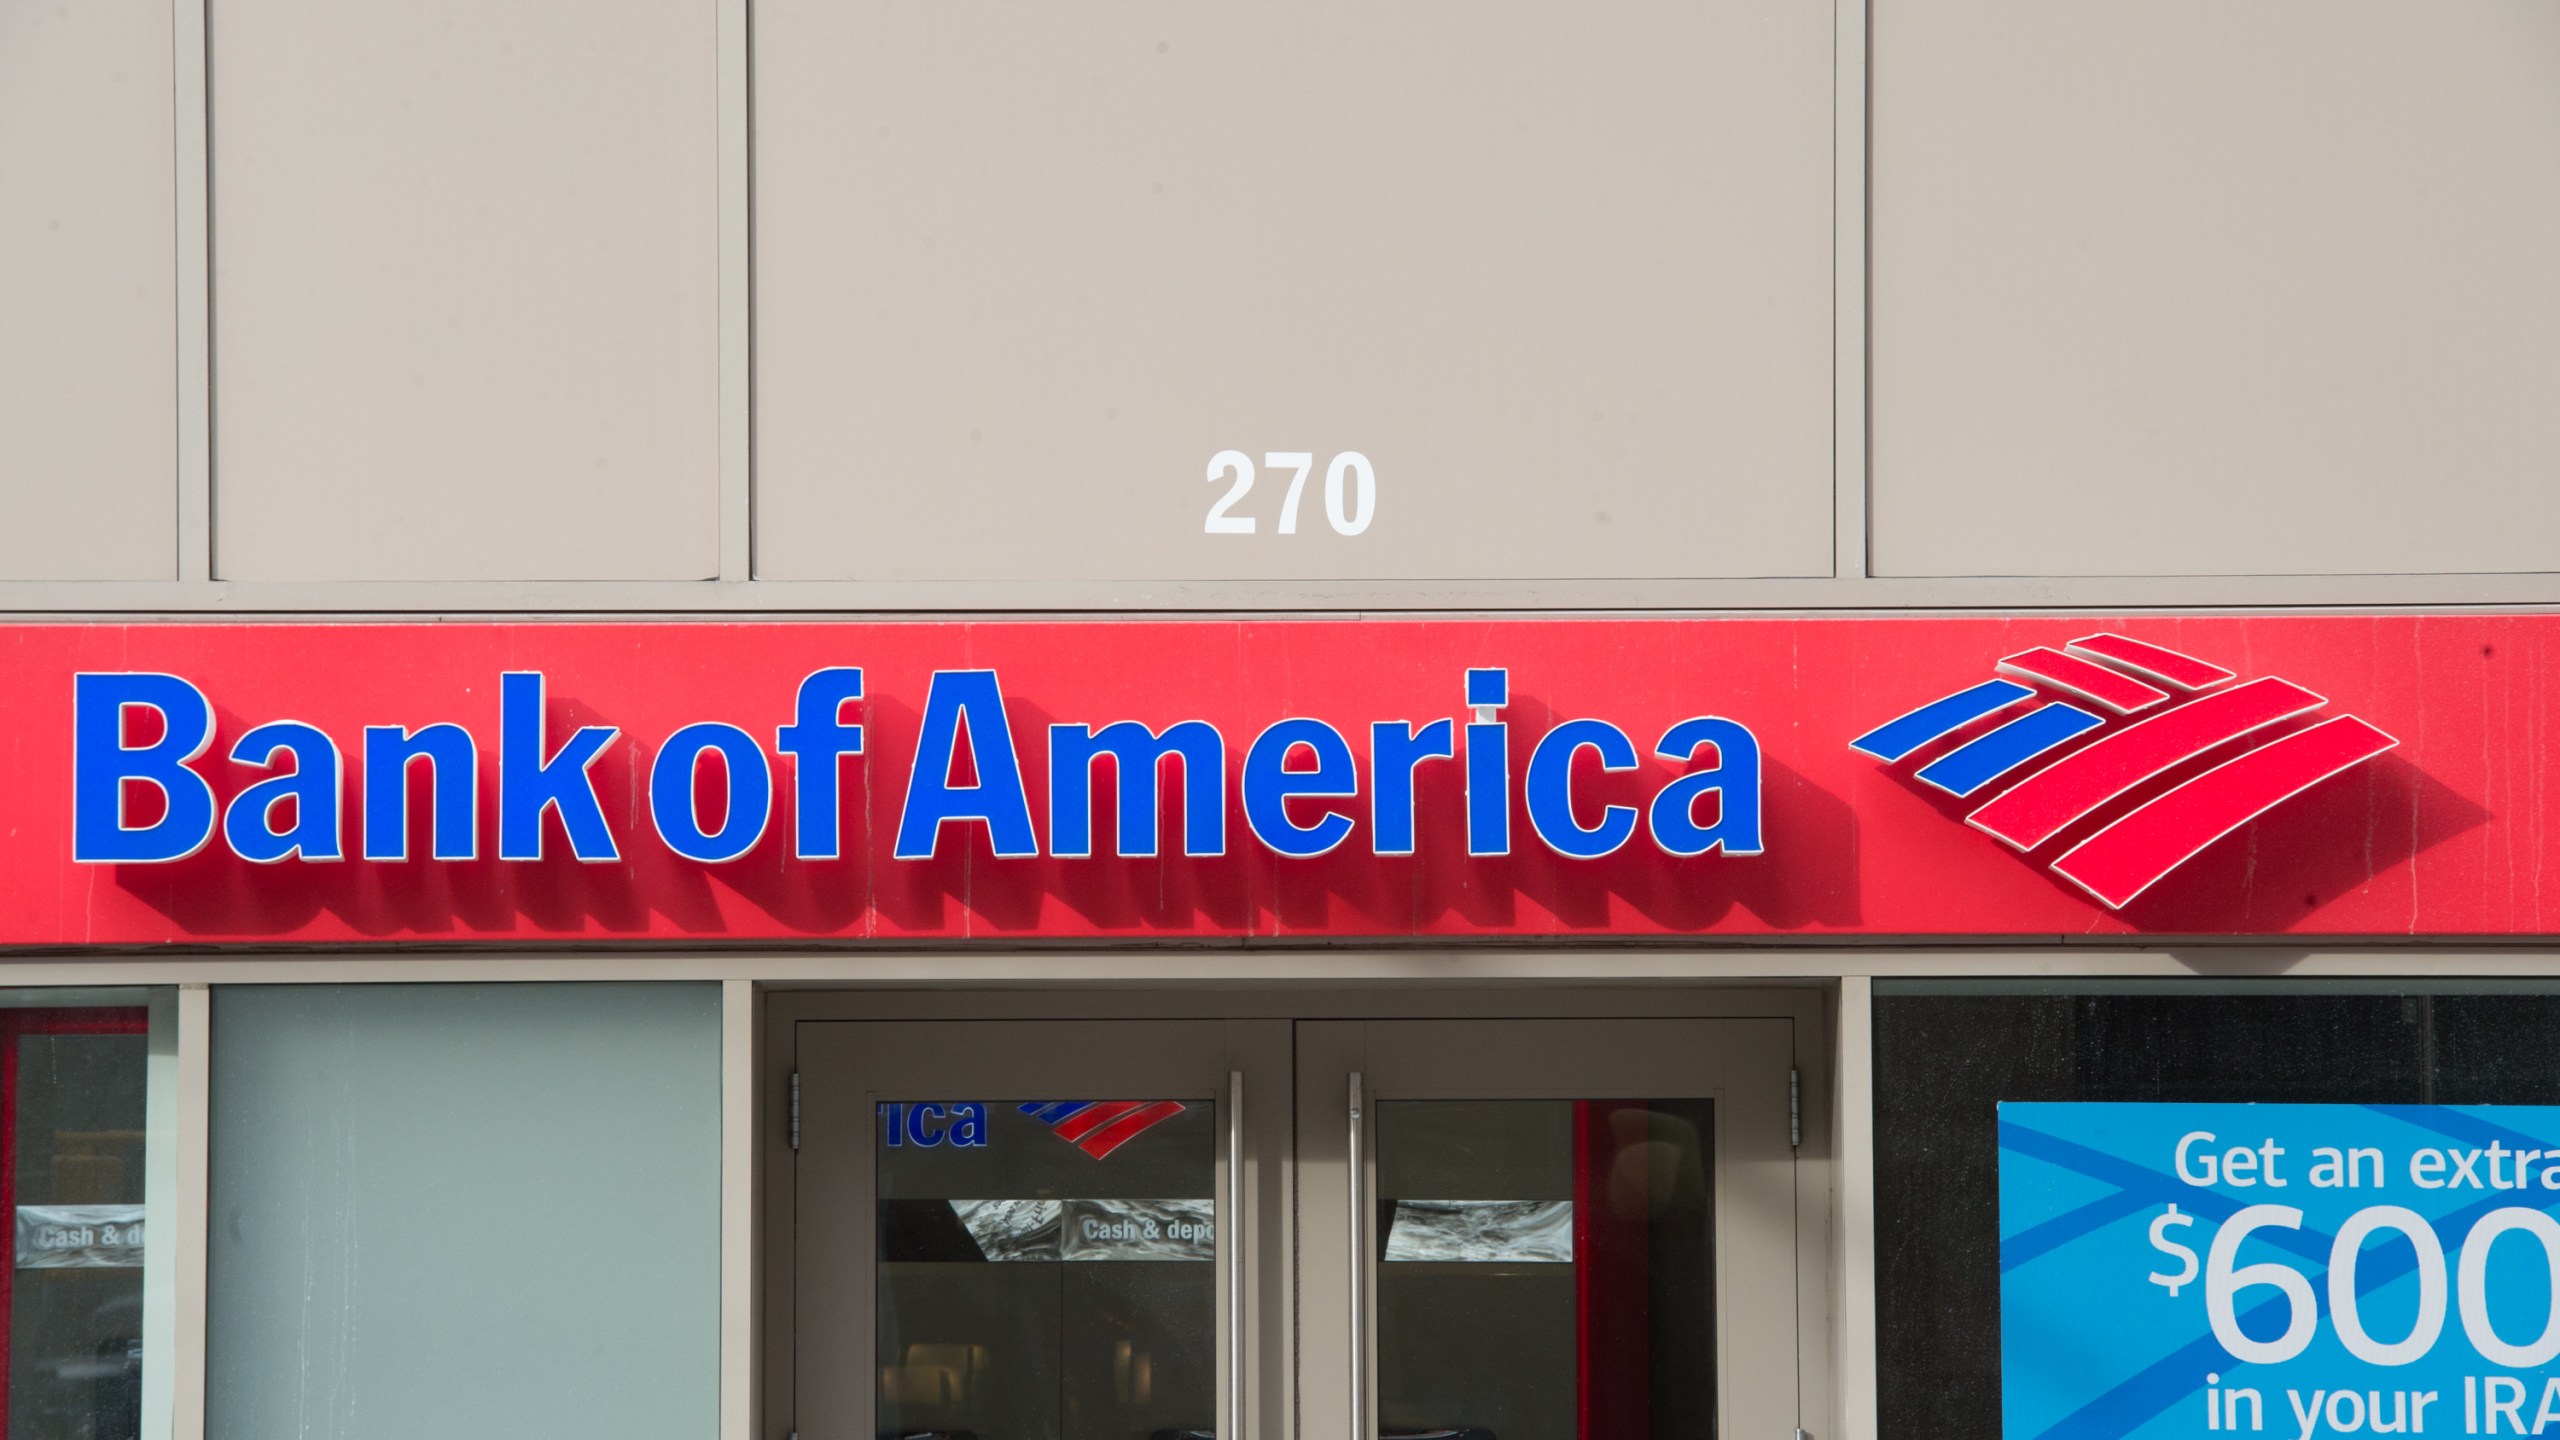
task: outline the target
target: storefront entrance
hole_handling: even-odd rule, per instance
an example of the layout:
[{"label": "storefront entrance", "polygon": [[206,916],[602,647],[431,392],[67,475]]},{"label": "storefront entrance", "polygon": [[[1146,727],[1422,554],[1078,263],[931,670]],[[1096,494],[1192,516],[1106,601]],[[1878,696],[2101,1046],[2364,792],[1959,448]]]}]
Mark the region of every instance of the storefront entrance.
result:
[{"label": "storefront entrance", "polygon": [[1445,1437],[1449,1440],[1681,1440],[1793,1434],[1800,1414],[1801,1190],[1791,1128],[1797,1021],[1774,1018],[1484,1018],[805,1021],[795,1037],[799,1098],[789,1403],[804,1440],[1191,1440],[1215,1435]]}]

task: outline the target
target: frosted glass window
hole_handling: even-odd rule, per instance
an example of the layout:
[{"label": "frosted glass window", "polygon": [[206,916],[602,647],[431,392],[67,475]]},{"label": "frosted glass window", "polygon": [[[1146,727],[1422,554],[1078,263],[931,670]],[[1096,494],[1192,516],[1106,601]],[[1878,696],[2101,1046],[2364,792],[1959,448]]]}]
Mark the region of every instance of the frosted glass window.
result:
[{"label": "frosted glass window", "polygon": [[212,1439],[613,1436],[620,1440],[713,1436],[717,1430],[720,993],[715,985],[496,985],[217,987],[213,997],[207,1433]]}]

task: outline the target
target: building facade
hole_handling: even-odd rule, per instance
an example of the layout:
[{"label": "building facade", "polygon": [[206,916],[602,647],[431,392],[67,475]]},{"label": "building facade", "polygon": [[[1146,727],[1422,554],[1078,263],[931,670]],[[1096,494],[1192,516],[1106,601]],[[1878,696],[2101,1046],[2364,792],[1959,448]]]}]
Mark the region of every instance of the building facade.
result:
[{"label": "building facade", "polygon": [[0,1195],[15,1241],[0,1280],[0,1440],[579,1435],[751,1440],[1865,1440],[2560,1430],[2560,773],[2550,736],[2560,650],[2560,11],[2535,1],[2036,5],[2023,0],[1040,8],[773,0],[0,1]]}]

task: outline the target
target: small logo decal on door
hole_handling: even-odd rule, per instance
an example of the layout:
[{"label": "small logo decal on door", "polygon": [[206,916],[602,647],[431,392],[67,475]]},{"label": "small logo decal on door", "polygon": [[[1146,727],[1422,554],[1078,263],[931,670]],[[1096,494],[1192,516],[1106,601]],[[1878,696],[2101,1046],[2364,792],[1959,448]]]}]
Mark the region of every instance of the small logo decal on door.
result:
[{"label": "small logo decal on door", "polygon": [[1053,1132],[1099,1161],[1144,1131],[1183,1112],[1187,1107],[1179,1101],[1057,1101],[1020,1104],[1020,1111],[1046,1124]]},{"label": "small logo decal on door", "polygon": [[959,1148],[982,1148],[988,1144],[988,1118],[984,1102],[884,1102],[880,1106],[882,1144],[890,1148],[936,1148],[946,1144]]}]

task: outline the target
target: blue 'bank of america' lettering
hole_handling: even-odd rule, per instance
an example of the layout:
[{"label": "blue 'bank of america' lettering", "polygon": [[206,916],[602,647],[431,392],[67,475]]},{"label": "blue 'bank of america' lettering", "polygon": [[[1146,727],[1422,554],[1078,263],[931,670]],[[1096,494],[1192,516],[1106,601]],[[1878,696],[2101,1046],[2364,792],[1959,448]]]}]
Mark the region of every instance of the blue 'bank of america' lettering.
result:
[{"label": "blue 'bank of america' lettering", "polygon": [[[1709,714],[1676,722],[1654,744],[1653,755],[1685,769],[1639,806],[1577,806],[1573,771],[1586,750],[1604,774],[1637,769],[1637,743],[1618,725],[1598,718],[1565,719],[1540,735],[1514,788],[1505,668],[1466,671],[1467,720],[1379,720],[1368,726],[1365,770],[1343,730],[1314,717],[1279,718],[1249,740],[1237,771],[1241,814],[1255,842],[1281,857],[1322,857],[1350,839],[1365,780],[1370,854],[1416,853],[1418,776],[1427,764],[1457,764],[1463,780],[1465,853],[1481,858],[1511,854],[1514,799],[1540,844],[1565,859],[1601,859],[1645,832],[1662,852],[1679,857],[1762,854],[1762,760],[1756,736],[1739,722]],[[128,671],[74,677],[74,859],[87,864],[158,864],[188,859],[219,836],[231,855],[254,863],[343,860],[349,768],[330,734],[299,720],[272,720],[248,730],[224,757],[258,776],[222,805],[204,768],[216,725],[206,692],[178,675]],[[863,696],[862,669],[830,666],[805,676],[770,751],[744,729],[720,721],[684,724],[667,737],[649,765],[645,794],[651,830],[672,853],[708,865],[740,860],[763,840],[777,803],[773,755],[787,756],[794,858],[827,861],[842,856],[843,760],[864,755],[864,726],[845,715]],[[1094,763],[1108,755],[1114,774],[1111,855],[1158,856],[1160,800],[1171,768],[1180,854],[1208,858],[1229,853],[1228,741],[1211,722],[1193,719],[1152,729],[1136,721],[1049,726],[1048,857],[1085,858],[1096,852]],[[981,830],[999,858],[1043,856],[1028,784],[995,670],[934,672],[893,843],[897,860],[929,860],[950,832]],[[621,846],[596,789],[595,767],[623,737],[616,725],[552,726],[541,671],[501,675],[495,816],[498,860],[542,861],[555,829],[578,862],[617,863]],[[351,778],[361,797],[360,856],[379,863],[411,860],[411,776],[425,772],[427,858],[444,863],[481,858],[480,742],[465,726],[443,721],[420,728],[365,724]],[[716,758],[718,803],[702,804],[703,765]]]}]

